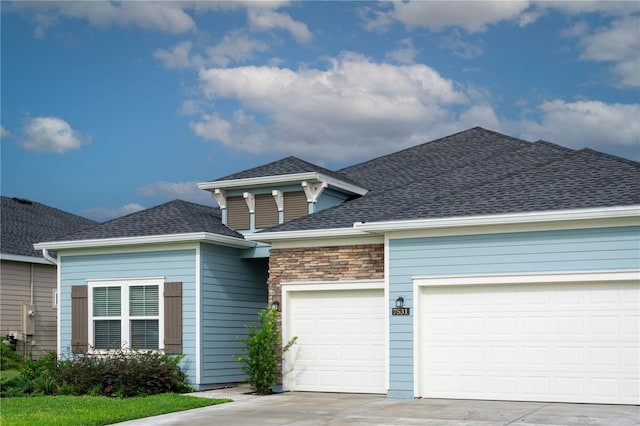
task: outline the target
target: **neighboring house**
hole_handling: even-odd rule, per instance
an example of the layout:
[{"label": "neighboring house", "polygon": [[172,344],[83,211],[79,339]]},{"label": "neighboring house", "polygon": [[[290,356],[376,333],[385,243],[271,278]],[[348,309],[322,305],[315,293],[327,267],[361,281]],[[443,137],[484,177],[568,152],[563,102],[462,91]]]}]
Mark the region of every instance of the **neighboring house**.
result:
[{"label": "neighboring house", "polygon": [[[393,397],[464,398],[634,404],[640,404],[640,164],[586,149],[576,151],[543,141],[530,143],[478,127],[333,172],[292,157],[199,185],[216,197],[220,210],[176,201],[50,242],[36,244],[36,248],[57,250],[60,261],[60,316],[59,351],[67,347],[108,349],[123,343],[184,353],[188,373],[193,385],[199,389],[244,380],[231,356],[241,349],[234,338],[261,307],[278,302],[284,340],[297,336],[298,341],[284,359],[284,390],[381,393]],[[156,310],[137,312],[142,299]],[[169,302],[165,282],[174,282]],[[180,331],[170,326],[181,320]]]},{"label": "neighboring house", "polygon": [[77,230],[98,224],[96,222],[38,203],[23,199],[2,196],[0,208],[1,213],[0,228],[0,334],[4,337],[10,336],[16,340],[16,351],[26,356],[30,351],[35,359],[56,349],[56,289],[57,277],[55,264],[43,257],[42,251],[33,249],[33,244],[39,241],[53,239]]}]

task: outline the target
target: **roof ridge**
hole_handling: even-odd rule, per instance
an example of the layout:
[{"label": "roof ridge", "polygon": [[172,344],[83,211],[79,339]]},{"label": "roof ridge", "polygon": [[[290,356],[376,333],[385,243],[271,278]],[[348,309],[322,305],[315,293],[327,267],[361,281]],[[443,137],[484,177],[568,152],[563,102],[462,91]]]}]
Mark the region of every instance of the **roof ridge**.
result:
[{"label": "roof ridge", "polygon": [[541,139],[540,139],[532,143],[535,144],[548,145],[552,146],[556,149],[562,150],[568,152],[574,152],[577,150],[564,146],[551,142]]},{"label": "roof ridge", "polygon": [[[436,178],[450,173],[454,170],[458,170],[465,167],[469,166],[480,161],[484,161],[491,158],[496,158],[496,154],[488,153],[480,158],[471,158],[467,161],[458,165],[455,169],[449,169],[443,170],[436,174],[429,176],[430,179]],[[534,146],[534,142],[521,141],[527,143],[512,150],[506,151],[501,152],[500,156],[512,154]],[[419,178],[416,178],[398,185],[392,188],[387,189],[389,190],[394,190],[405,187],[420,180]],[[555,145],[556,144],[547,143],[551,145]],[[467,186],[468,189],[471,186]]]},{"label": "roof ridge", "polygon": [[612,160],[620,162],[636,167],[640,167],[640,162],[635,161],[633,160],[607,153],[595,150],[591,148],[583,148],[575,152],[579,153],[583,152],[608,158]]},{"label": "roof ridge", "polygon": [[355,167],[364,165],[370,162],[377,161],[386,157],[396,156],[408,151],[420,148],[426,145],[432,145],[441,143],[459,136],[465,133],[470,133],[473,131],[480,131],[487,132],[500,137],[509,139],[517,142],[532,143],[528,141],[504,134],[478,126],[472,128],[460,131],[453,134],[441,137],[430,141],[426,141],[409,147],[367,160],[359,163],[353,164],[337,170],[338,173]]}]

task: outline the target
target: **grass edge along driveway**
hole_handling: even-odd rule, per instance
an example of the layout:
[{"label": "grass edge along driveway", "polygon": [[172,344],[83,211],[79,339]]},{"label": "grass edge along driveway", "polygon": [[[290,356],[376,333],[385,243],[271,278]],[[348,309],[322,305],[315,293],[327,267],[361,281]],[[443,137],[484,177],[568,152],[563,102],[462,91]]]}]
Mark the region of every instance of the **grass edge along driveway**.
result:
[{"label": "grass edge along driveway", "polygon": [[1,398],[0,403],[0,423],[4,426],[24,425],[35,426],[44,426],[105,425],[174,412],[181,411],[229,402],[229,399],[212,399],[174,394],[161,394],[152,396],[128,398],[123,399],[97,396],[44,396],[9,398]]}]

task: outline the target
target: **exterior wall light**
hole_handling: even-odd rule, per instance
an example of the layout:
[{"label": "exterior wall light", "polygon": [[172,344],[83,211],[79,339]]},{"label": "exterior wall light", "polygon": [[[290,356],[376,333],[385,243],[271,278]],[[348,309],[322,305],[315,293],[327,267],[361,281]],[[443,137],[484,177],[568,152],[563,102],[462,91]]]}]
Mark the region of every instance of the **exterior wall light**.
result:
[{"label": "exterior wall light", "polygon": [[274,300],[271,304],[271,308],[277,311],[281,310],[280,309],[280,302],[276,300]]},{"label": "exterior wall light", "polygon": [[397,298],[395,302],[395,306],[396,308],[400,308],[404,307],[404,298],[401,296]]}]

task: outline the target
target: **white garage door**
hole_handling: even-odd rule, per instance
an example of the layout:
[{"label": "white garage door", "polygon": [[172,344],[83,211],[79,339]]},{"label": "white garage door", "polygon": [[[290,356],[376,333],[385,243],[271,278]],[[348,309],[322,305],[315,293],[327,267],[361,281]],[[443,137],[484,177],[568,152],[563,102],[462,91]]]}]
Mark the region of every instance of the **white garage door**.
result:
[{"label": "white garage door", "polygon": [[384,295],[382,290],[337,290],[335,291],[309,291],[291,292],[288,311],[289,323],[288,336],[298,336],[297,342],[287,354],[285,366],[286,373],[284,383],[287,390],[368,393],[385,393]]},{"label": "white garage door", "polygon": [[420,315],[420,392],[423,397],[632,404],[640,404],[640,283],[619,283],[493,285],[422,287]]}]

